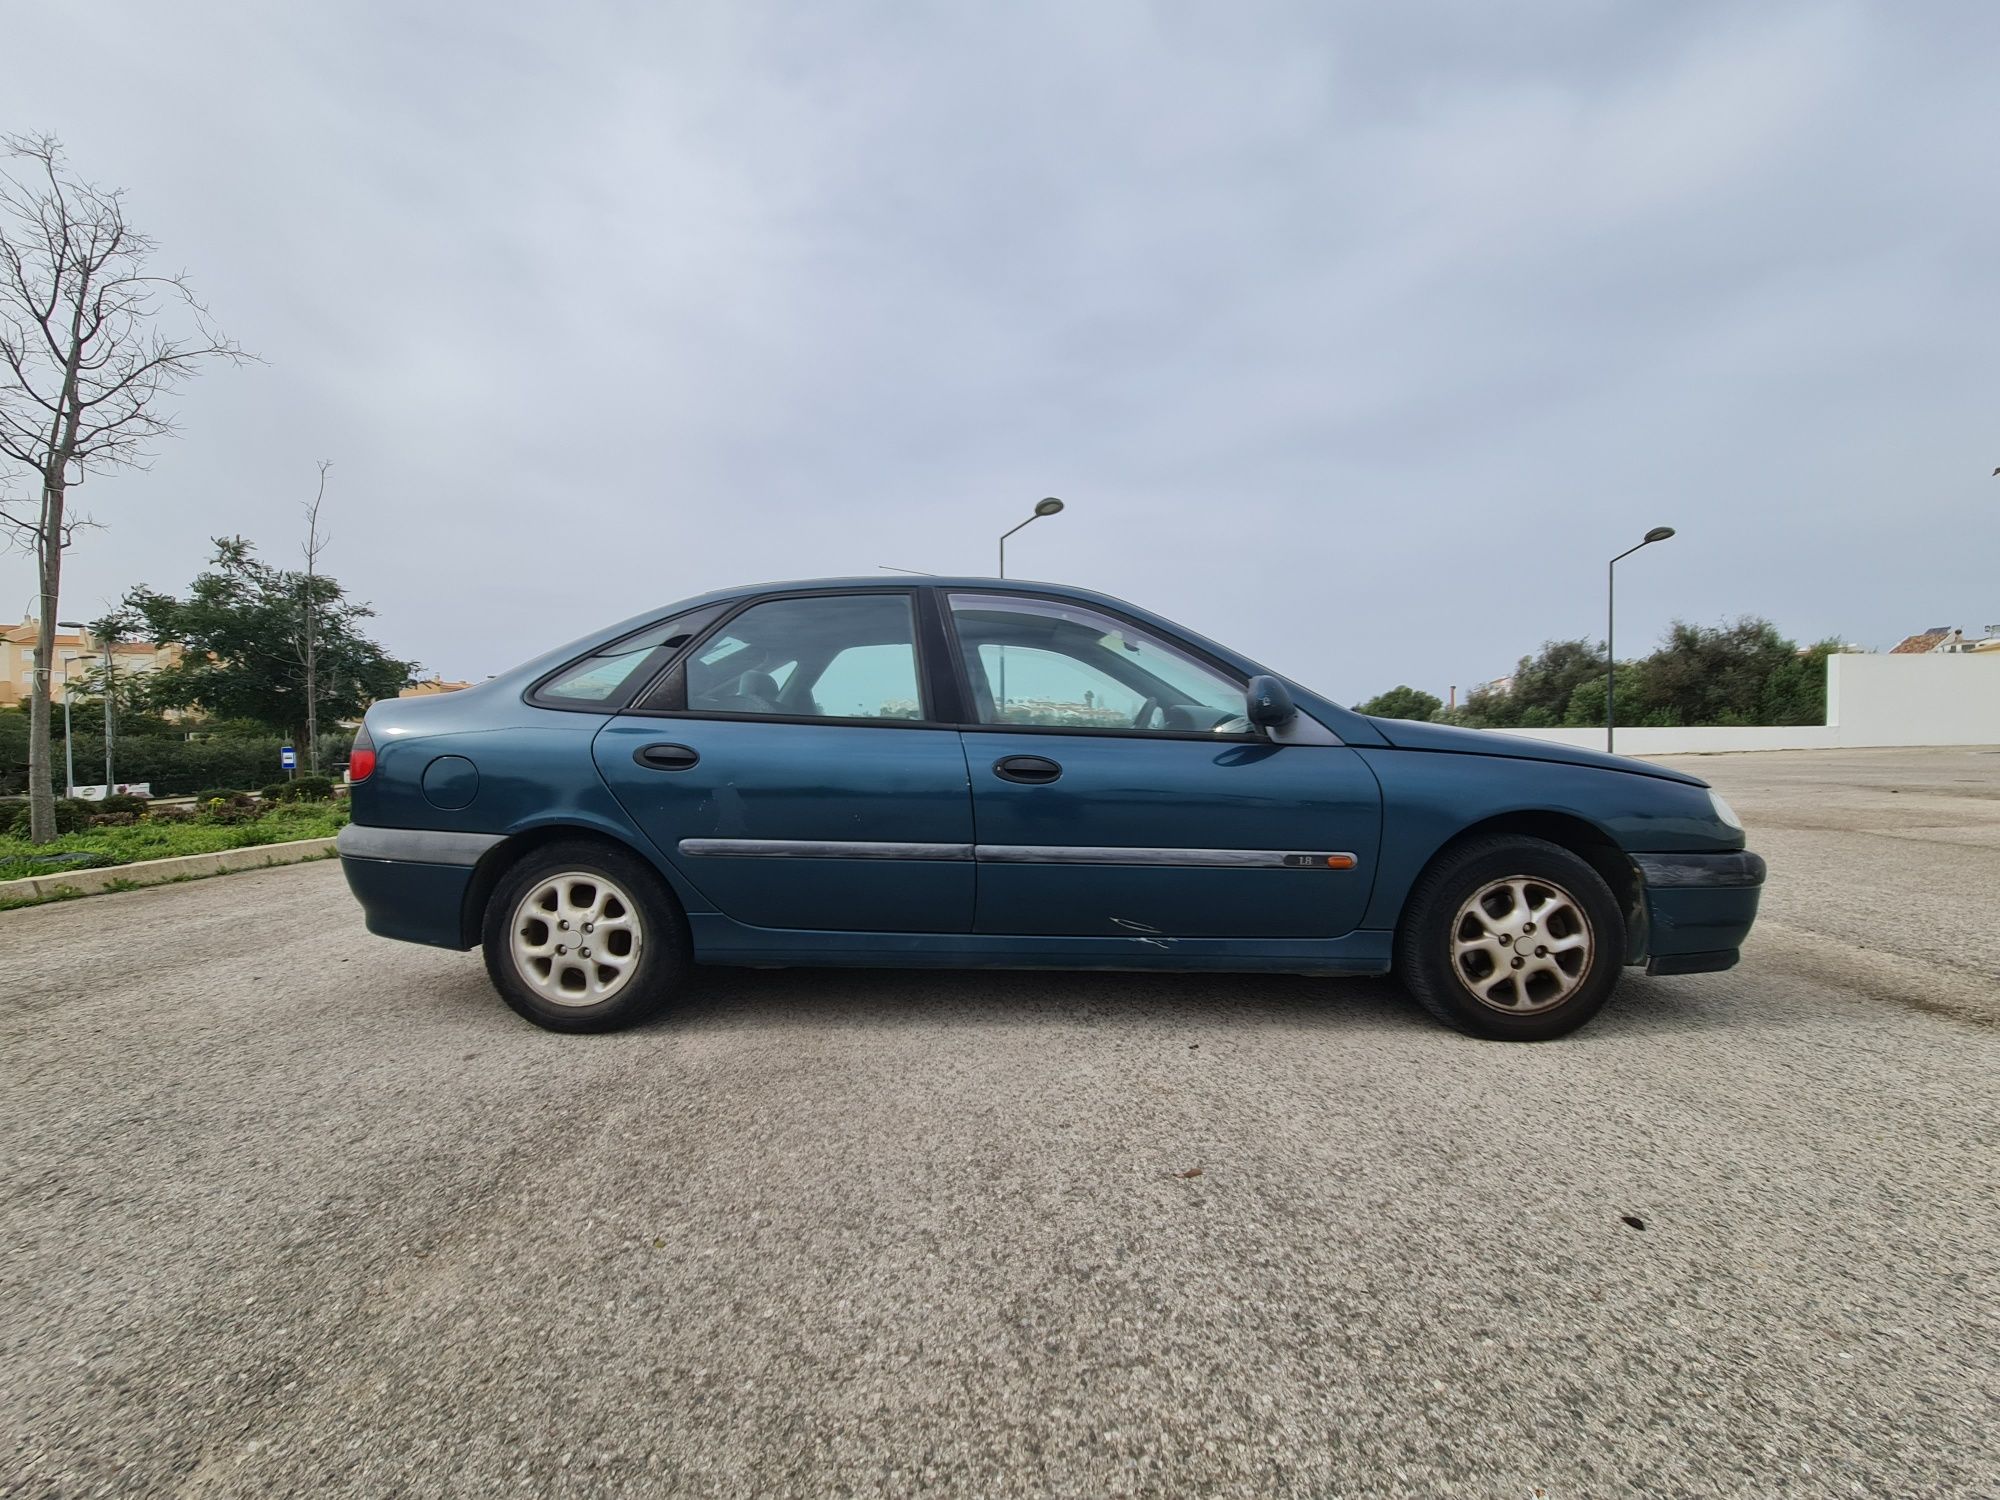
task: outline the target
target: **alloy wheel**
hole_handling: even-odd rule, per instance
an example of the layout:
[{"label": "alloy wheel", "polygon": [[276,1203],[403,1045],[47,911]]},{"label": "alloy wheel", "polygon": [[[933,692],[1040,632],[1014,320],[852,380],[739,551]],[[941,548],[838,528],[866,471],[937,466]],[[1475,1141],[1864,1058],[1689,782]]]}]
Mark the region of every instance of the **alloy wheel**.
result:
[{"label": "alloy wheel", "polygon": [[510,924],[510,951],[517,971],[525,983],[554,1004],[566,1006],[597,1006],[622,991],[638,969],[644,942],[635,900],[614,882],[595,872],[573,871],[550,875],[530,888],[516,905]]},{"label": "alloy wheel", "polygon": [[1589,920],[1577,900],[1560,885],[1540,877],[1510,876],[1487,883],[1464,902],[1453,925],[1453,967],[1462,986],[1482,1005],[1505,1014],[1526,1015],[1553,1009],[1574,995],[1590,974],[1595,943]]}]

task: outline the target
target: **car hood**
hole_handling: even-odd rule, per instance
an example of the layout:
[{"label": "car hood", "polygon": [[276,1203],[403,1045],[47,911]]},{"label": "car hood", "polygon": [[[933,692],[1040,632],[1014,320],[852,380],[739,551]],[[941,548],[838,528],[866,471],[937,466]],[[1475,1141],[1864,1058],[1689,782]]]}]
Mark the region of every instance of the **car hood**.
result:
[{"label": "car hood", "polygon": [[1701,778],[1649,762],[1501,732],[1370,716],[1370,721],[1390,744],[1400,749],[1473,754],[1555,762],[1645,775],[1702,787],[1709,785]]}]

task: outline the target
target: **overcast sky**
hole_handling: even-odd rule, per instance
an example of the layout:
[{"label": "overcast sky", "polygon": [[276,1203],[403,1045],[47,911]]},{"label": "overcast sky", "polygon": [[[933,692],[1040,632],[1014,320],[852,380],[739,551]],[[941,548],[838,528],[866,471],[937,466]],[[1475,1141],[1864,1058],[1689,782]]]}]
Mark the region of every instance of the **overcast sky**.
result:
[{"label": "overcast sky", "polygon": [[[1349,701],[1404,680],[1439,693],[1499,675],[1546,637],[1602,636],[1604,559],[1659,523],[1681,534],[1620,566],[1620,648],[1637,655],[1670,622],[1765,614],[1802,641],[1831,634],[1881,647],[1922,626],[2000,621],[2000,7],[1966,4],[1131,4],[164,5],[9,6],[1,129],[58,133],[81,175],[129,190],[129,211],[263,365],[205,376],[176,401],[183,430],[146,473],[92,479],[80,497],[103,526],[71,554],[62,614],[91,615],[133,585],[184,588],[216,534],[241,533],[289,563],[318,459],[331,459],[332,572],[377,608],[384,643],[447,677],[480,677],[612,619],[725,583],[900,568],[990,572],[996,536],[1046,493],[1070,504],[1010,542],[1011,572],[1099,587],[1162,611]],[[0,558],[0,614],[31,609],[31,567]]]}]

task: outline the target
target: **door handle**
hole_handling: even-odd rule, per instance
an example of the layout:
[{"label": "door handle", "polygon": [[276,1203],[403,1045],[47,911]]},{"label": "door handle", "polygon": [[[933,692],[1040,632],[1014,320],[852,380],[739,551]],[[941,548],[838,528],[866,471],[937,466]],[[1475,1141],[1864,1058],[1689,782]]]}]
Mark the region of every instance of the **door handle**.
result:
[{"label": "door handle", "polygon": [[700,758],[698,752],[684,745],[674,744],[652,744],[639,748],[634,755],[635,761],[648,768],[671,771],[686,770],[696,765]]},{"label": "door handle", "polygon": [[1059,779],[1062,773],[1060,764],[1045,757],[1033,755],[1010,755],[997,760],[992,768],[997,777],[1022,784],[1035,785],[1049,784]]}]

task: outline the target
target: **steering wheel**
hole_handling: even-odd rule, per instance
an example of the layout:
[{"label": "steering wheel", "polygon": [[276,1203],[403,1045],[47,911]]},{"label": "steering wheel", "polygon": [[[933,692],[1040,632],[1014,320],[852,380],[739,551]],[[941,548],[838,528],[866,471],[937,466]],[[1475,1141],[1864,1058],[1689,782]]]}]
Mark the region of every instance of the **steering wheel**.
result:
[{"label": "steering wheel", "polygon": [[1158,696],[1149,696],[1144,701],[1133,718],[1132,727],[1136,729],[1150,728],[1149,721],[1157,715],[1164,723],[1164,705]]}]

